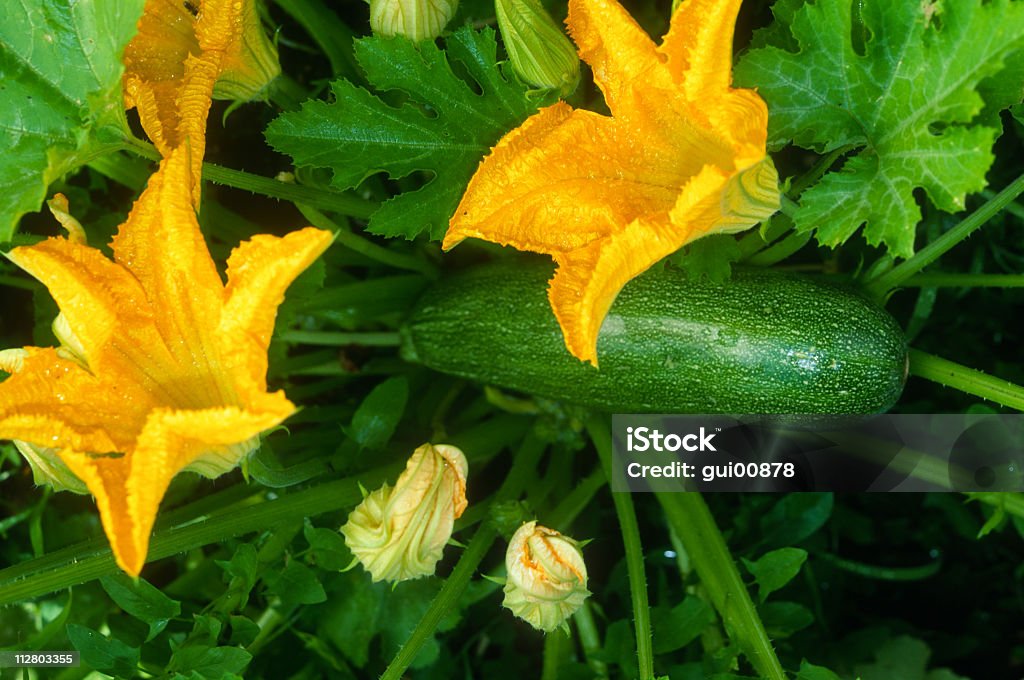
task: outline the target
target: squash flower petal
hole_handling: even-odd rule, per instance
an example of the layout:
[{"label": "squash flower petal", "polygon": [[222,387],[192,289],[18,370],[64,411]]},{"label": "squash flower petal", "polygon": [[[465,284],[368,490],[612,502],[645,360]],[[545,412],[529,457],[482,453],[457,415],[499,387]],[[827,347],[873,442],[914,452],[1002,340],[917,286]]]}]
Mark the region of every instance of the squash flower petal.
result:
[{"label": "squash flower petal", "polygon": [[268,39],[260,23],[255,0],[148,0],[138,26],[138,32],[125,49],[124,99],[126,109],[137,108],[142,126],[163,157],[187,139],[193,148],[194,200],[198,206],[201,167],[204,154],[206,121],[212,98],[246,100],[258,97],[280,72],[276,48]]},{"label": "squash flower petal", "polygon": [[733,29],[741,0],[685,0],[673,16],[669,32],[658,47],[615,0],[570,0],[567,23],[582,59],[589,64],[611,112],[611,117],[557,103],[538,112],[502,138],[480,165],[452,219],[443,246],[447,250],[467,238],[477,238],[551,256],[559,266],[549,288],[549,298],[570,353],[597,366],[597,338],[602,323],[617,294],[627,282],[684,245],[708,234],[745,230],[772,215],[779,207],[778,176],[766,152],[767,108],[755,91],[731,88]]},{"label": "squash flower petal", "polygon": [[128,574],[137,575],[144,564],[156,511],[172,479],[179,471],[188,470],[213,477],[232,469],[256,446],[258,434],[287,418],[295,408],[282,392],[266,392],[266,355],[276,312],[288,285],[330,245],[331,233],[308,227],[282,237],[258,236],[236,248],[229,261],[228,284],[224,286],[201,236],[191,200],[192,175],[189,145],[182,145],[163,160],[113,241],[114,261],[80,241],[58,237],[10,251],[9,259],[46,285],[61,310],[54,329],[66,346],[0,351],[0,368],[13,374],[0,384],[0,437],[26,443],[59,461],[92,492],[117,562]]},{"label": "squash flower petal", "polygon": [[590,594],[587,588],[588,577],[586,565],[578,542],[553,530],[531,521],[522,525],[512,537],[506,552],[507,579],[504,588],[503,606],[538,630],[550,632],[560,628],[567,629],[566,620],[581,607]]},{"label": "squash flower petal", "polygon": [[467,508],[466,489],[468,465],[463,451],[454,446],[427,443],[417,448],[407,461],[406,467],[392,488],[386,484],[365,496],[362,502],[351,512],[345,525],[340,528],[347,545],[357,559],[371,575],[373,582],[382,580],[396,582],[432,575],[452,534],[455,521]]}]

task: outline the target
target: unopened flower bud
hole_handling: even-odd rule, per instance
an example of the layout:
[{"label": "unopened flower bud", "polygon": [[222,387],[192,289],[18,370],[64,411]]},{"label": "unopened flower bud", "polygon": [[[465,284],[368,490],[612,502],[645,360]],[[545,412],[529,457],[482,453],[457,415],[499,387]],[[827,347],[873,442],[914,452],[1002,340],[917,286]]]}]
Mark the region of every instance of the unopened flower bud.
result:
[{"label": "unopened flower bud", "polygon": [[438,37],[454,15],[458,6],[458,0],[370,0],[370,24],[374,35],[386,37],[403,36],[415,41],[432,40]]},{"label": "unopened flower bud", "polygon": [[580,76],[577,52],[563,31],[546,11],[539,0],[496,0],[496,14],[499,27],[513,70],[520,79],[542,91],[555,90],[563,97],[575,90]]},{"label": "unopened flower bud", "polygon": [[340,528],[350,550],[375,581],[403,581],[433,574],[444,547],[451,537],[455,519],[461,516],[467,505],[465,493],[468,466],[463,452],[454,446],[425,444],[415,450],[393,488],[386,484],[370,494],[350,513],[347,523]]},{"label": "unopened flower bud", "polygon": [[587,588],[587,573],[579,543],[553,530],[537,525],[535,520],[522,525],[512,538],[506,553],[507,578],[503,606],[539,630],[550,632],[565,625],[565,621],[580,608],[590,594]]},{"label": "unopened flower bud", "polygon": [[266,98],[266,91],[270,83],[279,76],[281,72],[277,48],[269,39],[261,23],[256,3],[250,0],[243,4],[238,33],[227,54],[223,70],[220,74],[213,90],[214,98],[242,102]]}]

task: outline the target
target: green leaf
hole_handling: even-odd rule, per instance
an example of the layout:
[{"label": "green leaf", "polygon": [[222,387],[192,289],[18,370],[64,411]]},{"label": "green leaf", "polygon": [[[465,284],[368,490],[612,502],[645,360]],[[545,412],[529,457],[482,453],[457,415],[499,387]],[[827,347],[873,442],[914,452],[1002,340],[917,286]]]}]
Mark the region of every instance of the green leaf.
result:
[{"label": "green leaf", "polygon": [[261,629],[258,624],[247,617],[238,615],[233,615],[229,617],[231,633],[229,641],[232,645],[247,646],[251,644],[257,637]]},{"label": "green leaf", "polygon": [[759,600],[763,603],[769,594],[783,587],[796,576],[807,557],[807,552],[801,549],[788,547],[769,552],[754,562],[744,559],[743,561],[747,569],[755,579],[759,589]]},{"label": "green leaf", "polygon": [[[464,26],[447,38],[444,52],[431,42],[414,43],[404,38],[366,37],[355,42],[356,57],[370,83],[381,93],[396,89],[408,94],[408,100],[394,107],[367,90],[341,79],[332,84],[333,102],[308,101],[299,112],[281,114],[265,131],[269,145],[293,158],[296,165],[331,168],[334,186],[340,190],[355,187],[369,176],[382,172],[397,180],[426,170],[434,176],[421,187],[389,199],[370,217],[368,231],[386,236],[400,236],[410,239],[425,231],[435,240],[442,238],[460,199],[479,162],[500,138],[534,112],[538,103],[527,98],[525,89],[505,67],[497,64],[494,30],[476,31]],[[455,74],[452,62],[458,62],[473,83]]]},{"label": "green leaf", "polygon": [[122,573],[110,576],[105,576],[100,579],[101,585],[114,602],[126,613],[149,625],[149,631],[146,641],[151,640],[164,630],[170,620],[181,613],[180,603],[168,597],[161,591],[142,579],[134,580]]},{"label": "green leaf", "polygon": [[816,666],[804,660],[801,664],[796,680],[841,680],[840,676],[825,667]]},{"label": "green leaf", "polygon": [[[332,642],[355,667],[364,668],[371,660],[371,644],[375,638],[379,638],[380,654],[389,659],[400,650],[429,608],[441,587],[440,580],[432,578],[405,582],[394,588],[387,582],[370,583],[368,575],[359,569],[347,573],[334,575],[330,600],[320,620],[319,636]],[[411,667],[422,668],[436,662],[441,651],[441,647],[436,637],[431,636],[421,649]],[[458,621],[460,611],[451,611],[437,628],[437,632],[448,630]],[[469,601],[461,602],[459,606],[468,605]]]},{"label": "green leaf", "polygon": [[928,663],[931,653],[929,648],[923,641],[907,636],[902,636],[888,641],[876,654],[875,663],[868,665],[859,665],[855,669],[861,680],[889,680],[893,678],[904,680],[965,680],[959,676],[945,669],[927,671]]},{"label": "green leaf", "polygon": [[345,432],[356,441],[362,449],[379,449],[384,447],[390,439],[402,417],[408,397],[408,383],[405,377],[397,376],[388,379],[376,386],[363,401],[354,414],[350,425]]},{"label": "green leaf", "polygon": [[[868,244],[884,244],[894,256],[907,257],[913,254],[915,227],[922,217],[913,192],[922,187],[933,204],[948,212],[963,210],[966,195],[986,187],[985,173],[994,161],[991,149],[998,132],[992,125],[993,111],[985,109],[982,90],[1001,108],[1021,99],[1021,83],[1002,79],[1005,63],[1011,62],[1010,76],[1019,78],[1018,53],[1024,45],[1024,4],[1002,0],[987,2],[890,2],[886,0],[819,0],[792,12],[793,3],[785,2],[779,20],[791,19],[788,27],[800,48],[794,53],[788,40],[749,53],[737,66],[736,81],[745,86],[756,86],[769,105],[770,142],[777,147],[789,142],[824,153],[850,144],[860,148],[838,171],[829,173],[803,194],[794,218],[798,231],[815,230],[818,241],[834,247],[850,238],[862,224]],[[858,5],[859,18],[851,6]]]},{"label": "green leaf", "polygon": [[347,568],[352,561],[353,555],[347,546],[343,537],[338,531],[325,528],[314,527],[307,518],[303,531],[305,539],[310,547],[310,552],[313,562],[320,568],[326,571],[341,571]]},{"label": "green leaf", "polygon": [[688,596],[679,604],[666,613],[659,609],[654,610],[652,625],[654,633],[654,652],[659,655],[680,649],[695,639],[710,625],[715,621],[714,610],[703,600],[694,596]]},{"label": "green leaf", "polygon": [[766,603],[758,607],[767,634],[774,639],[785,638],[809,626],[814,623],[814,617],[810,610],[798,603],[781,601]]},{"label": "green leaf", "polygon": [[834,503],[833,493],[799,493],[784,496],[761,520],[762,540],[767,548],[789,546],[805,539],[822,527],[831,515]]},{"label": "green leaf", "polygon": [[4,138],[4,152],[0,157],[0,242],[10,241],[20,216],[39,209],[51,182],[88,161],[92,157],[118,146],[129,133],[124,115],[121,87],[123,49],[134,34],[145,0],[110,2],[103,0],[26,0],[10,4],[0,27],[0,132]]},{"label": "green leaf", "polygon": [[258,558],[256,550],[250,543],[244,543],[237,548],[230,561],[215,561],[224,570],[229,584],[225,597],[237,598],[237,610],[242,610],[246,606],[250,593],[257,582]]},{"label": "green leaf", "polygon": [[198,676],[215,680],[220,680],[227,675],[237,675],[247,667],[252,658],[250,653],[238,647],[221,646],[217,647],[197,646],[188,646],[177,649],[174,653],[167,670],[185,673],[189,673],[189,677]]},{"label": "green leaf", "polygon": [[301,563],[293,561],[269,584],[269,591],[278,596],[287,604],[316,604],[326,601],[327,597],[323,587],[313,570]]},{"label": "green leaf", "polygon": [[131,647],[116,639],[110,639],[93,630],[77,624],[68,624],[66,632],[71,644],[81,653],[81,662],[95,670],[119,677],[133,677],[140,658],[140,649]]}]

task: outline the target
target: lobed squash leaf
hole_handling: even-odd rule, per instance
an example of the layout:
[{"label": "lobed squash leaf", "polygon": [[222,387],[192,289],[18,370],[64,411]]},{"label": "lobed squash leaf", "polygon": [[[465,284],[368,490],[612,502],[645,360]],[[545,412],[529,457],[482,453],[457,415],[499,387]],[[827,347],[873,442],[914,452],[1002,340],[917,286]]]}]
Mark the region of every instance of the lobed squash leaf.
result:
[{"label": "lobed squash leaf", "polygon": [[273,148],[292,157],[297,166],[328,168],[333,171],[332,185],[339,189],[351,189],[373,174],[384,173],[392,179],[407,178],[425,170],[434,176],[420,187],[390,198],[369,218],[368,231],[385,236],[411,239],[426,231],[433,240],[441,239],[464,191],[479,162],[497,141],[536,110],[538,102],[526,96],[526,89],[497,60],[497,46],[492,28],[476,31],[464,26],[447,38],[444,51],[432,42],[415,43],[403,37],[367,37],[356,41],[354,53],[368,80],[380,93],[397,90],[409,96],[406,101],[394,106],[370,91],[341,78],[332,84],[333,102],[307,101],[298,112],[284,113],[270,124],[264,136]]},{"label": "lobed squash leaf", "polygon": [[963,210],[966,194],[981,191],[994,158],[991,149],[998,135],[998,111],[1020,101],[1024,90],[1024,4],[1018,2],[961,0],[911,2],[820,0],[800,6],[788,0],[775,4],[776,25],[754,41],[770,44],[752,50],[736,65],[736,82],[745,87],[756,87],[769,105],[769,141],[775,148],[790,143],[822,153],[846,147],[853,149],[839,170],[828,173],[803,193],[794,218],[798,231],[814,231],[819,242],[832,247],[847,241],[863,225],[868,244],[884,244],[892,255],[905,258],[913,254],[915,229],[922,216],[913,192],[922,188],[932,203],[948,213]]}]

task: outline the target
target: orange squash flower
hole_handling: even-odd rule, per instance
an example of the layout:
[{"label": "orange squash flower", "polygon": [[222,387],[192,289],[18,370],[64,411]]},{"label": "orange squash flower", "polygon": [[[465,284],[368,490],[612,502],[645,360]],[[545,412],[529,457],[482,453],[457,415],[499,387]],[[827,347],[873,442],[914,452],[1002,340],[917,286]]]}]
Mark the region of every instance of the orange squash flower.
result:
[{"label": "orange squash flower", "polygon": [[258,97],[280,72],[276,48],[269,41],[260,23],[254,0],[148,0],[138,24],[138,32],[125,49],[124,97],[126,109],[137,108],[143,128],[163,157],[187,139],[192,146],[195,200],[198,206],[201,167],[204,154],[206,122],[212,98],[246,100]]},{"label": "orange squash flower", "polygon": [[117,562],[128,574],[137,575],[145,562],[151,530],[161,500],[173,477],[184,469],[214,477],[233,468],[255,447],[259,433],[278,424],[295,410],[282,392],[266,392],[267,351],[277,310],[288,284],[328,247],[332,234],[309,227],[281,237],[259,235],[235,248],[228,261],[227,285],[223,284],[202,238],[191,200],[192,182],[190,151],[187,144],[173,149],[154,175],[112,243],[114,261],[84,243],[83,233],[58,200],[53,212],[68,228],[70,238],[54,237],[33,246],[14,248],[7,257],[47,286],[61,310],[53,329],[63,345],[58,348],[24,348],[0,352],[0,369],[14,374],[0,384],[0,437],[28,443],[30,450],[66,467],[94,496]]},{"label": "orange squash flower", "polygon": [[673,16],[670,30],[658,47],[615,0],[570,0],[567,24],[583,60],[590,65],[612,116],[574,109],[562,102],[541,110],[499,141],[478,169],[452,219],[443,245],[447,250],[469,236],[552,256],[559,266],[549,288],[549,298],[570,353],[597,366],[597,335],[612,302],[627,282],[685,244],[710,233],[735,232],[749,228],[779,209],[778,175],[766,153],[767,109],[755,91],[731,88],[732,42],[735,19],[742,0],[685,0]]}]

